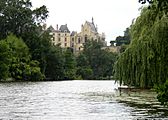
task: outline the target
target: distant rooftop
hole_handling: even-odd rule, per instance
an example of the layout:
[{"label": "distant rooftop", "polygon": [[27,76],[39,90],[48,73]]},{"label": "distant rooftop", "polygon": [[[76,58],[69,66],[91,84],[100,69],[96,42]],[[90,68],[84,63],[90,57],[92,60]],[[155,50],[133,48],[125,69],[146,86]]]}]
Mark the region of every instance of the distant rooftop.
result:
[{"label": "distant rooftop", "polygon": [[87,23],[91,28],[92,31],[97,33],[97,29],[94,23],[94,21],[92,17],[92,22],[90,22],[86,21],[86,25]]},{"label": "distant rooftop", "polygon": [[73,36],[78,32],[73,31],[72,30],[71,36]]},{"label": "distant rooftop", "polygon": [[70,32],[68,28],[66,23],[65,25],[61,25],[59,29],[59,31],[64,32],[70,33]]},{"label": "distant rooftop", "polygon": [[54,32],[55,32],[55,28],[54,30],[53,26],[49,26],[48,29],[49,31]]}]

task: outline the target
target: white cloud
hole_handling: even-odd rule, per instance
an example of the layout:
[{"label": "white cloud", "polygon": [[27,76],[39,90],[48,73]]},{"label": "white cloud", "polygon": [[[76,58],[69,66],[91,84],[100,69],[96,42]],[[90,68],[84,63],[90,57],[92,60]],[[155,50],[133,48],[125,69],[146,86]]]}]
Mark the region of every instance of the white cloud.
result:
[{"label": "white cloud", "polygon": [[44,4],[46,5],[50,13],[49,12],[49,17],[47,21],[48,24],[52,24],[55,28],[56,24],[60,25],[64,24],[68,24],[69,29],[72,31],[74,30],[79,32],[81,27],[81,23],[82,25],[86,20],[91,21],[92,16],[93,17],[96,25],[97,23],[99,32],[105,32],[107,42],[111,41],[109,40],[113,40],[119,35],[123,35],[123,31],[128,27],[129,27],[132,21],[132,19],[136,18],[139,14],[138,7],[139,9],[141,5],[138,2],[138,0],[32,0],[33,4],[33,5],[38,7]]}]

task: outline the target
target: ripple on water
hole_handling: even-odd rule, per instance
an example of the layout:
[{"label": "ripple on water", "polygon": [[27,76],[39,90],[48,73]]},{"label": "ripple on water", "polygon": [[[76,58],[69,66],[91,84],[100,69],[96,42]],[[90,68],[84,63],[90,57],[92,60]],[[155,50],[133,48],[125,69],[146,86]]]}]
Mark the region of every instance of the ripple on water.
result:
[{"label": "ripple on water", "polygon": [[120,94],[116,89],[118,85],[114,84],[114,81],[65,81],[61,82],[30,82],[6,83],[0,83],[0,91],[0,119],[5,120],[13,119],[20,120],[56,120],[54,119],[61,120],[125,120],[144,119],[148,118],[151,119],[155,118],[160,119],[166,119],[168,113],[166,109],[158,103],[156,99],[156,95],[152,92],[146,91],[140,92],[124,93]]}]

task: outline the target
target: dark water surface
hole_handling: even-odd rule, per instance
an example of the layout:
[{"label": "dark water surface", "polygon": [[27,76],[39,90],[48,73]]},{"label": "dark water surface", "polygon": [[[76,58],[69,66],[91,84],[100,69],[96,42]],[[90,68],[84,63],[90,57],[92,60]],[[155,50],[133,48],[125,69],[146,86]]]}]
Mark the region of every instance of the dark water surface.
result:
[{"label": "dark water surface", "polygon": [[61,82],[28,82],[6,83],[0,83],[0,120],[130,120],[143,119],[168,120],[168,110],[166,109],[157,102],[155,93],[150,91],[126,92],[120,93],[117,89],[118,85],[113,83],[115,81],[63,81]]}]

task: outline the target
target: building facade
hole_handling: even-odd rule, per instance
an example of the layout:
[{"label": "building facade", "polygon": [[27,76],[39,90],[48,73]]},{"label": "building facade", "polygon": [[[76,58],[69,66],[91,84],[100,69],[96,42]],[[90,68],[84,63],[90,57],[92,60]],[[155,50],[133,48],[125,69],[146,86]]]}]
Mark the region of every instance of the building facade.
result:
[{"label": "building facade", "polygon": [[60,45],[62,48],[66,48],[69,47],[73,49],[74,53],[77,53],[83,50],[83,44],[89,40],[101,41],[104,45],[105,46],[107,46],[107,44],[105,40],[105,35],[104,33],[100,34],[98,32],[97,26],[95,26],[93,18],[92,17],[92,22],[90,22],[86,21],[84,25],[82,23],[81,28],[81,32],[78,33],[74,31],[70,32],[67,26],[67,24],[63,25],[62,24],[58,30],[58,26],[57,24],[56,30],[51,26],[49,27],[51,28],[49,28],[52,33],[53,37],[52,39],[52,43],[55,45],[60,44]]}]

